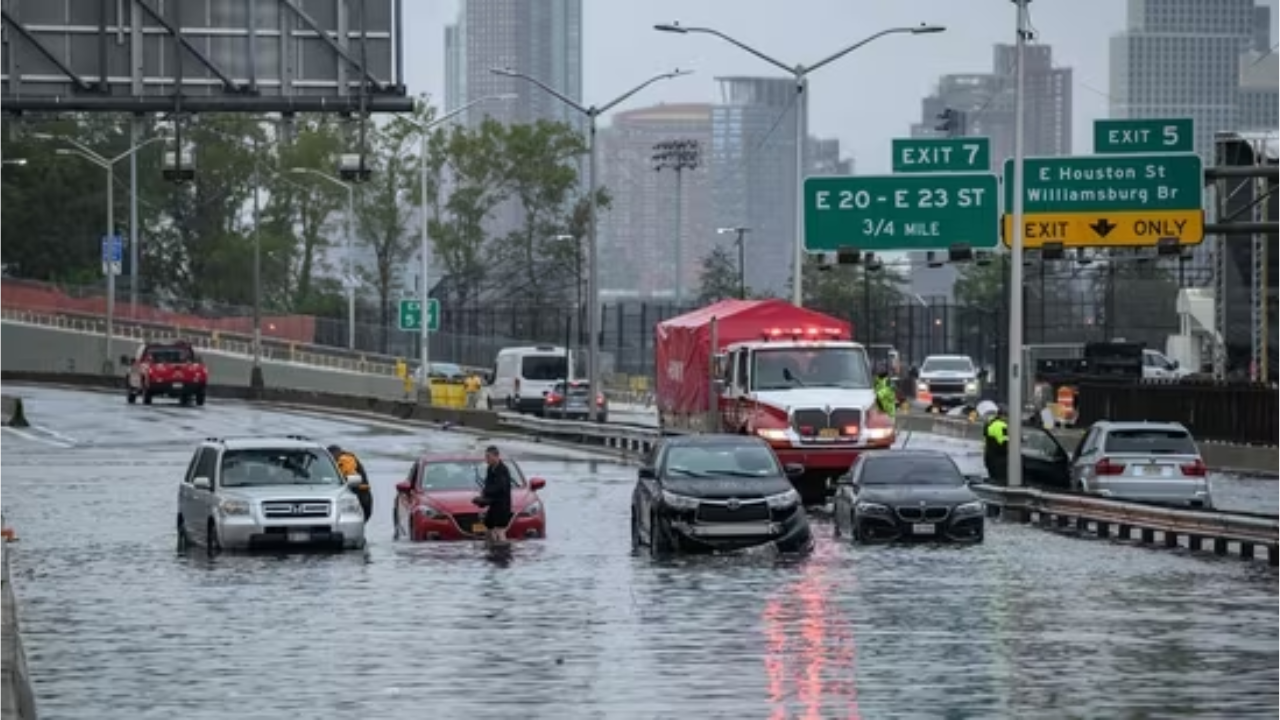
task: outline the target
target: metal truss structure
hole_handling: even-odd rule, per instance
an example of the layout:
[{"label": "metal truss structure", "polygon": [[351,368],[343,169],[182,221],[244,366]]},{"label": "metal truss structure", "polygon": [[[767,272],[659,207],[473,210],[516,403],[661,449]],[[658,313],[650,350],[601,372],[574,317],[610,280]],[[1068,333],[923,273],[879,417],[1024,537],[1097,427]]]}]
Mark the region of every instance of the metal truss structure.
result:
[{"label": "metal truss structure", "polygon": [[333,112],[358,114],[413,111],[403,83],[402,0],[2,0],[0,42],[0,110],[6,113],[41,112],[106,112],[191,114],[208,112],[261,113]]},{"label": "metal truss structure", "polygon": [[1277,134],[1272,132],[1221,132],[1215,138],[1215,167],[1206,169],[1206,182],[1211,183],[1212,209],[1218,221],[1205,227],[1208,232],[1217,236],[1213,260],[1215,304],[1214,376],[1221,380],[1247,362],[1249,378],[1262,382],[1275,381],[1271,368],[1277,329],[1277,262],[1280,258],[1277,229]]}]

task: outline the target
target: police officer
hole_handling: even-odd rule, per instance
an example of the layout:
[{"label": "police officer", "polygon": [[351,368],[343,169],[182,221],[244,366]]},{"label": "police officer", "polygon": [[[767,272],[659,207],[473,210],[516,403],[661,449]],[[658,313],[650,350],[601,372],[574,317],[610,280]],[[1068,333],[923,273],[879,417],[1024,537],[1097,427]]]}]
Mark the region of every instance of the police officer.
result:
[{"label": "police officer", "polygon": [[984,422],[983,433],[984,443],[983,460],[989,479],[994,484],[1003,485],[1007,483],[1008,439],[1008,423],[1004,410],[989,401],[984,401],[979,404],[978,411]]},{"label": "police officer", "polygon": [[361,484],[355,492],[363,510],[364,517],[366,524],[371,517],[373,509],[373,499],[368,476],[363,465],[354,453],[345,450],[336,444],[328,447],[329,452],[337,463],[344,480],[353,475],[359,475],[362,480]]},{"label": "police officer", "polygon": [[877,404],[880,410],[892,417],[896,414],[897,404],[897,395],[892,386],[887,370],[881,368],[877,374],[874,388]]}]

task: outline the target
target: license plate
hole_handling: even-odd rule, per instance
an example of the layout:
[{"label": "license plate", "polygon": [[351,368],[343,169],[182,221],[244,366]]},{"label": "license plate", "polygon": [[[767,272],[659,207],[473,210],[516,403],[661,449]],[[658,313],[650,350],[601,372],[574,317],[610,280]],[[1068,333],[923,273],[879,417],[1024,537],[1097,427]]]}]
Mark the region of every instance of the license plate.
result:
[{"label": "license plate", "polygon": [[1144,475],[1153,476],[1158,476],[1163,474],[1163,468],[1159,466],[1146,466],[1142,469]]},{"label": "license plate", "polygon": [[482,523],[473,523],[471,527],[471,532],[476,534],[480,534],[485,532],[487,527]]},{"label": "license plate", "polygon": [[936,525],[929,523],[914,523],[912,526],[912,533],[918,535],[932,535],[936,534]]},{"label": "license plate", "polygon": [[827,428],[825,429],[821,429],[819,433],[819,437],[825,439],[833,439],[839,437],[839,430],[834,428]]},{"label": "license plate", "polygon": [[287,533],[287,538],[290,543],[305,543],[310,541],[311,537],[309,532],[305,531],[291,531]]}]

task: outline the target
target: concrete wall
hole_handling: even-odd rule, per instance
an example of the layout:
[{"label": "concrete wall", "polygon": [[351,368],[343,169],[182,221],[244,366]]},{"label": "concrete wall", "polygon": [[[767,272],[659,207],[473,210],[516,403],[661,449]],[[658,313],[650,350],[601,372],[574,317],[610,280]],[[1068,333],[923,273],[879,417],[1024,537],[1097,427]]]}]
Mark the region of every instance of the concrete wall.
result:
[{"label": "concrete wall", "polygon": [[0,689],[0,720],[36,720],[34,695],[30,682],[17,619],[16,602],[10,583],[9,570],[9,556],[6,552],[0,562],[3,566],[0,570],[0,634],[2,641],[0,652],[0,663],[3,667],[2,685]]},{"label": "concrete wall", "polygon": [[[103,362],[104,336],[63,329],[5,321],[0,324],[0,368],[6,371],[27,372],[98,373]],[[262,366],[265,386],[385,399],[404,398],[404,384],[398,378],[364,374],[263,359]],[[227,386],[249,386],[252,363],[249,358],[212,351],[200,353],[210,372],[210,382]],[[116,339],[109,355],[114,364],[114,375],[122,378],[126,370],[118,364],[120,355],[133,355],[137,349],[137,341]]]}]

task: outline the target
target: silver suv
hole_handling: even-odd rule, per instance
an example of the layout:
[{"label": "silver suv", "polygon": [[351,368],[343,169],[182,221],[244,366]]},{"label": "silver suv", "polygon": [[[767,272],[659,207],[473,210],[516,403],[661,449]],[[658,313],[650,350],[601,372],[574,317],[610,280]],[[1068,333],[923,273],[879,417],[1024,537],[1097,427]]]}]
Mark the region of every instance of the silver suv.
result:
[{"label": "silver suv", "polygon": [[278,437],[208,438],[197,447],[178,492],[177,530],[179,549],[191,544],[203,545],[211,555],[221,550],[245,550],[274,547],[327,547],[335,549],[362,549],[365,544],[365,520],[359,500],[352,490],[361,478],[343,478],[333,457],[321,443],[298,436]]}]

